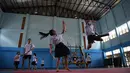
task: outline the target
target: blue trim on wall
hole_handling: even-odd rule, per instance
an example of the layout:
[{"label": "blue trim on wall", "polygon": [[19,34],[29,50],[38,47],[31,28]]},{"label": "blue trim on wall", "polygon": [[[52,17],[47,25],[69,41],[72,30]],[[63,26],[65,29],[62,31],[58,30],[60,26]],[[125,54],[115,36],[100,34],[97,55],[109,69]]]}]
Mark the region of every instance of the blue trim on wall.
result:
[{"label": "blue trim on wall", "polygon": [[[124,67],[125,66],[127,66],[125,56],[124,57],[124,52],[123,47],[125,47],[130,46],[130,41],[129,41],[122,43],[115,46],[113,46],[109,48],[103,49],[103,52],[112,51],[116,49],[120,49],[120,55],[122,59]],[[105,59],[105,56],[104,57]]]},{"label": "blue trim on wall", "polygon": [[102,50],[100,49],[93,49],[87,50],[85,49],[82,51],[87,52],[94,52],[92,53],[97,52],[102,52]]},{"label": "blue trim on wall", "polygon": [[104,52],[111,51],[117,49],[119,49],[121,47],[125,47],[130,46],[130,41],[126,41],[128,42],[125,42],[121,44],[115,45],[117,46],[113,46],[109,48],[108,48],[101,50]]},{"label": "blue trim on wall", "polygon": [[[13,59],[16,54],[17,51],[20,51],[21,55],[23,52],[23,46],[22,48],[12,47],[0,47],[0,62],[1,60],[0,64],[0,68],[12,68],[14,67],[13,63]],[[55,68],[56,66],[56,60],[53,59],[49,52],[49,48],[36,48],[33,50],[33,54],[35,52],[37,54],[38,60],[38,68],[40,68],[41,61],[44,57],[45,63],[45,68]],[[88,51],[84,50],[84,52],[90,53],[92,57],[92,62],[90,67],[94,68],[97,67],[103,67],[103,57],[102,50],[92,49]],[[77,51],[79,53],[78,56],[79,56],[81,55],[79,49],[77,50],[72,49],[71,52]],[[77,68],[75,67],[79,68],[75,65],[73,64],[68,66],[71,68]],[[19,68],[20,68],[22,67],[21,63],[22,65],[22,58],[21,56]],[[28,66],[27,61],[25,61],[25,65],[24,65],[26,69]],[[64,65],[60,65],[60,68],[64,67],[62,66]]]},{"label": "blue trim on wall", "polygon": [[103,68],[104,67],[104,63],[103,52],[101,49],[92,49],[88,50],[83,50],[86,54],[90,54],[92,62],[91,63],[89,66],[89,67],[94,68]]}]

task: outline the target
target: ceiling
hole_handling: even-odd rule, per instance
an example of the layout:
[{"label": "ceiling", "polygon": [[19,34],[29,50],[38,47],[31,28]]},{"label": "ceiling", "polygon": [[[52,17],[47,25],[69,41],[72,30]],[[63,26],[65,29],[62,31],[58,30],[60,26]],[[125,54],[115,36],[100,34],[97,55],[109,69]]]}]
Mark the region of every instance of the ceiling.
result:
[{"label": "ceiling", "polygon": [[96,20],[100,19],[101,16],[108,12],[110,8],[112,8],[118,3],[119,3],[120,0],[0,0],[0,7],[4,13],[5,12],[18,13],[26,14],[26,13],[35,15],[52,16],[63,17],[70,18],[74,18],[91,19]]}]

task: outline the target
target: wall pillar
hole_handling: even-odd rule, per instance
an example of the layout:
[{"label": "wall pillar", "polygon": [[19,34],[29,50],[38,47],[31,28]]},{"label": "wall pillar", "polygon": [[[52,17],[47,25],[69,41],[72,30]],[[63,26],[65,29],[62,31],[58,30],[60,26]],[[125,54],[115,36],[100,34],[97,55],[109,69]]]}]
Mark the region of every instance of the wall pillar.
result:
[{"label": "wall pillar", "polygon": [[27,39],[28,39],[27,35],[29,31],[29,25],[30,15],[28,14],[27,13],[25,17],[26,17],[25,27],[23,31],[22,31],[24,34],[23,38],[24,36],[23,41],[23,46],[27,43]]},{"label": "wall pillar", "polygon": [[[123,62],[123,66],[126,66],[126,61],[123,59],[125,59],[124,54],[122,51],[122,43],[120,39],[120,37],[117,32],[118,32],[116,29],[115,27],[115,29],[117,36],[117,40],[118,38],[120,45],[120,49],[119,47],[120,51],[121,58]],[[111,12],[114,19],[115,25],[117,28],[117,23],[114,13],[112,9],[110,9],[110,13]]]},{"label": "wall pillar", "polygon": [[[123,10],[123,11],[125,18],[126,23],[127,21],[128,21],[128,18],[126,14],[123,6],[121,2],[121,7]],[[128,23],[125,24],[127,24],[128,29],[130,32],[130,28],[128,24]],[[126,0],[126,1],[127,1],[128,0]]]},{"label": "wall pillar", "polygon": [[53,18],[53,22],[52,25],[53,29],[56,29],[56,23],[57,25],[56,18],[58,17],[54,16]]},{"label": "wall pillar", "polygon": [[78,19],[78,21],[80,32],[80,44],[81,48],[84,48],[83,39],[82,26],[81,24],[82,20],[80,19]]},{"label": "wall pillar", "polygon": [[2,24],[4,19],[4,13],[2,12],[0,12],[0,30],[2,28]]},{"label": "wall pillar", "polygon": [[114,68],[114,54],[112,50],[112,64]]}]

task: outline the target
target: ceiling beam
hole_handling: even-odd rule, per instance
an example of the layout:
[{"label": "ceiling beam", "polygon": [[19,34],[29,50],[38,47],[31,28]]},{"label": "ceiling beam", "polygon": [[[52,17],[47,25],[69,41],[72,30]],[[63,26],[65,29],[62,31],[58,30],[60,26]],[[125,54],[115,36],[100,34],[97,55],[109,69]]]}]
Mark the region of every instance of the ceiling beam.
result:
[{"label": "ceiling beam", "polygon": [[73,17],[74,9],[75,6],[77,2],[77,0],[74,2],[74,4],[71,10],[72,10],[71,13],[71,17]]},{"label": "ceiling beam", "polygon": [[7,2],[5,0],[1,0],[3,5],[5,8],[4,7],[5,11],[9,11],[6,9],[9,8]]},{"label": "ceiling beam", "polygon": [[62,16],[64,13],[65,8],[68,0],[63,0],[67,2],[63,2],[61,0],[61,5],[63,3],[64,5],[62,9],[61,10],[60,14],[58,15]]},{"label": "ceiling beam", "polygon": [[91,0],[91,1],[84,11],[83,14],[85,14],[85,13],[93,1],[94,0]]},{"label": "ceiling beam", "polygon": [[17,6],[19,9],[20,7],[18,3],[17,0],[14,1],[15,0],[13,0],[14,2]]},{"label": "ceiling beam", "polygon": [[[48,11],[47,6],[46,9],[45,15],[47,16],[47,9]],[[46,1],[46,6],[48,5],[48,0],[44,0]]]},{"label": "ceiling beam", "polygon": [[[71,6],[71,2],[74,0],[69,0],[67,8],[68,10],[70,6]],[[70,10],[67,11],[67,17],[70,17],[70,13],[69,12]]]},{"label": "ceiling beam", "polygon": [[[25,2],[28,7],[30,7],[29,2],[28,0]],[[32,11],[28,9],[27,12],[30,13]]]},{"label": "ceiling beam", "polygon": [[[94,7],[90,9],[92,10],[90,10],[85,14],[88,14],[89,16],[90,13],[98,3],[96,3],[93,5]],[[99,1],[100,0],[98,0],[98,1]],[[99,3],[99,5],[100,5],[100,4]],[[94,11],[93,10],[93,12],[94,12]]]},{"label": "ceiling beam", "polygon": [[51,1],[51,14],[53,17],[53,1]]},{"label": "ceiling beam", "polygon": [[80,0],[79,4],[78,2],[78,5],[75,10],[76,11],[79,7],[82,1],[83,0]]},{"label": "ceiling beam", "polygon": [[[105,9],[109,7],[107,6],[105,6],[95,14],[97,17],[98,17],[102,16],[100,15],[104,10]],[[114,1],[109,0],[108,4],[112,4],[110,3]]]},{"label": "ceiling beam", "polygon": [[[99,4],[91,14],[90,12],[90,15],[96,12],[99,8],[97,8],[101,6],[101,4]],[[105,0],[102,1],[104,2]],[[94,15],[93,14],[93,16],[94,16]]]},{"label": "ceiling beam", "polygon": [[54,8],[55,8],[54,12],[54,16],[57,16],[57,4],[59,0],[56,0],[55,3]]},{"label": "ceiling beam", "polygon": [[38,14],[39,12],[39,6],[38,8],[39,5],[38,0],[35,0],[36,6],[35,10],[35,14]]},{"label": "ceiling beam", "polygon": [[84,7],[88,1],[89,0],[85,1],[85,2],[80,10],[80,14],[81,13]]},{"label": "ceiling beam", "polygon": [[1,3],[0,1],[0,8],[1,8],[4,13],[5,11],[5,9]]},{"label": "ceiling beam", "polygon": [[[108,12],[109,12],[109,11],[112,7],[112,6],[108,8],[110,9],[106,11],[104,10],[100,13],[101,14],[97,16],[100,18]],[[111,3],[114,4],[118,1],[116,0]]]},{"label": "ceiling beam", "polygon": [[[102,4],[106,6],[110,6],[109,7],[111,6],[109,4],[105,4],[105,3],[98,1],[100,0],[96,1],[98,0],[92,0],[95,2]],[[103,0],[103,1],[104,1],[105,0]]]}]

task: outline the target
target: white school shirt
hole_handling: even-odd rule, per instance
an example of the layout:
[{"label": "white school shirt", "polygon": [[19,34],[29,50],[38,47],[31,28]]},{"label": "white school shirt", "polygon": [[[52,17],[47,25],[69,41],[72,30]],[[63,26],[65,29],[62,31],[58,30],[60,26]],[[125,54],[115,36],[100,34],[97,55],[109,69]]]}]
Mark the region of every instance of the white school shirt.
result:
[{"label": "white school shirt", "polygon": [[[92,22],[88,22],[88,24],[87,23],[85,29],[86,27],[86,34],[89,35],[94,35],[95,34],[95,30],[94,25]],[[88,25],[89,23],[91,25]]]},{"label": "white school shirt", "polygon": [[[20,61],[20,60],[20,55],[17,55],[14,57],[14,62],[15,61]],[[17,57],[19,57],[18,59],[15,59]]]},{"label": "white school shirt", "polygon": [[41,64],[44,64],[44,60],[42,60]]},{"label": "white school shirt", "polygon": [[37,64],[37,57],[35,56],[33,56],[33,62],[34,60]]},{"label": "white school shirt", "polygon": [[87,61],[91,61],[91,57],[89,56],[87,56]]},{"label": "white school shirt", "polygon": [[59,44],[60,42],[65,43],[63,42],[64,38],[63,40],[63,34],[59,34],[51,36],[50,40],[50,44],[54,44],[55,45]]},{"label": "white school shirt", "polygon": [[[24,48],[25,48],[25,53],[26,55],[32,55],[32,50],[30,51],[30,49],[34,48],[35,47],[34,44],[31,44],[31,43],[29,44],[27,43]],[[29,50],[30,52],[28,52]],[[27,52],[28,52],[28,53]],[[27,54],[26,53],[27,53]]]}]

